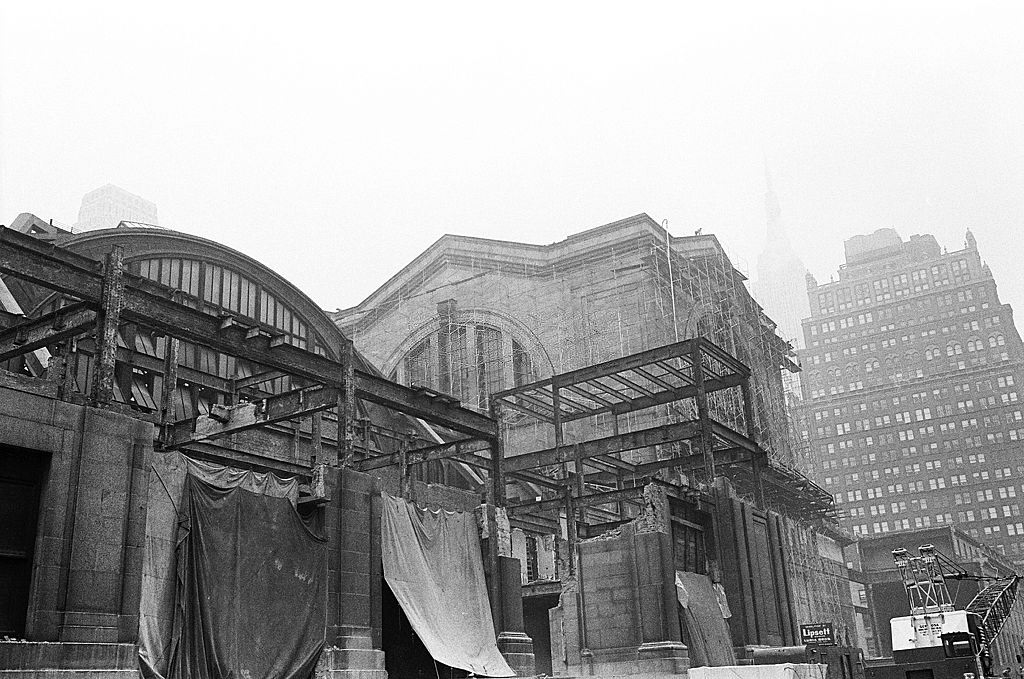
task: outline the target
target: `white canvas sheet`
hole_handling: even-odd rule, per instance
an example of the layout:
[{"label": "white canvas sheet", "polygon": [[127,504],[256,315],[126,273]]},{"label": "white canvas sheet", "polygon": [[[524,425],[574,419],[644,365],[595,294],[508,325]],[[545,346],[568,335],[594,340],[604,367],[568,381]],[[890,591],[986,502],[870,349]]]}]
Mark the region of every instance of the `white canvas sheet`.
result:
[{"label": "white canvas sheet", "polygon": [[468,513],[423,510],[399,498],[383,495],[382,556],[385,578],[419,638],[436,661],[483,676],[510,677],[515,675],[497,648],[485,581],[476,518]]}]

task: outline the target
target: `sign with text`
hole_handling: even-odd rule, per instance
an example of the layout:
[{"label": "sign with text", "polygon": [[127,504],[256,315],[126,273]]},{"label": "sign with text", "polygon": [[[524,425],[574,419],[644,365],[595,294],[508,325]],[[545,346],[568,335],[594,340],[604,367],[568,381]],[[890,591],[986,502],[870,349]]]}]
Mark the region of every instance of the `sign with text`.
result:
[{"label": "sign with text", "polygon": [[805,645],[836,645],[836,637],[833,623],[829,622],[802,624],[800,627],[801,643]]}]

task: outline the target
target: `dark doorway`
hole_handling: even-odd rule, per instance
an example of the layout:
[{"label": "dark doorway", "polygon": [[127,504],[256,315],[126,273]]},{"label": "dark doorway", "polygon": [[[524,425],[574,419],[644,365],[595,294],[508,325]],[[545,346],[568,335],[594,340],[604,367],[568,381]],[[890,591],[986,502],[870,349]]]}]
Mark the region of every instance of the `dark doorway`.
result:
[{"label": "dark doorway", "polygon": [[49,458],[35,451],[0,447],[0,636],[24,637],[42,484]]},{"label": "dark doorway", "polygon": [[382,647],[385,654],[385,667],[389,679],[463,679],[468,676],[468,672],[435,661],[413,630],[409,621],[386,581],[382,584]]},{"label": "dark doorway", "polygon": [[524,632],[532,639],[535,661],[535,673],[553,676],[552,668],[549,610],[559,604],[559,594],[547,594],[543,595],[524,596],[523,601]]}]

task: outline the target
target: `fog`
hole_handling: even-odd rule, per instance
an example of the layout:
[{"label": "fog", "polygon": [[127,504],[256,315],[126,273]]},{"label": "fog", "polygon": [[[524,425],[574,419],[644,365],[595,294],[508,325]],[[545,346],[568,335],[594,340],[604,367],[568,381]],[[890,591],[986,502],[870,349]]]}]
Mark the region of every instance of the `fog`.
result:
[{"label": "fog", "polygon": [[328,309],[354,305],[445,232],[544,243],[640,212],[668,221],[672,233],[713,232],[751,277],[765,237],[764,162],[768,160],[793,247],[821,282],[842,262],[842,239],[886,226],[903,234],[932,233],[949,249],[961,248],[965,229],[972,228],[1000,286],[1002,299],[1022,308],[1024,284],[1016,269],[1024,233],[1024,41],[1019,40],[1024,12],[1018,3],[692,3],[514,3],[371,3],[218,7],[210,3],[172,3],[155,10],[139,3],[39,3],[4,3],[0,26],[0,221],[8,224],[23,210],[72,225],[83,193],[110,182],[157,203],[162,225],[224,242],[274,267]]}]

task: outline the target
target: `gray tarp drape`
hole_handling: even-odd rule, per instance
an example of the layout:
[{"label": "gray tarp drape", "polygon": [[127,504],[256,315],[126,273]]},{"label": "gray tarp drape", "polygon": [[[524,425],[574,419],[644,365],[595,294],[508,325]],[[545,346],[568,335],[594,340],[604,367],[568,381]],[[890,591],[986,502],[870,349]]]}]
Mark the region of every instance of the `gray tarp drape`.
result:
[{"label": "gray tarp drape", "polygon": [[483,676],[510,677],[515,675],[497,648],[485,581],[476,518],[468,513],[422,510],[402,499],[383,495],[382,555],[385,578],[419,638],[436,661]]},{"label": "gray tarp drape", "polygon": [[178,588],[171,655],[168,676],[177,679],[218,679],[237,676],[247,679],[310,679],[326,639],[327,543],[310,532],[287,498],[257,494],[238,487],[228,489],[214,486],[192,475],[187,477],[178,551]]},{"label": "gray tarp drape", "polygon": [[298,479],[282,478],[272,474],[242,470],[192,459],[177,452],[159,453],[154,456],[153,471],[150,475],[149,505],[144,556],[140,613],[139,645],[140,667],[143,676],[149,679],[161,679],[167,675],[171,646],[177,576],[176,558],[179,512],[186,504],[185,483],[190,474],[221,488],[242,488],[250,492],[277,498],[285,498],[293,504],[298,496]]}]

